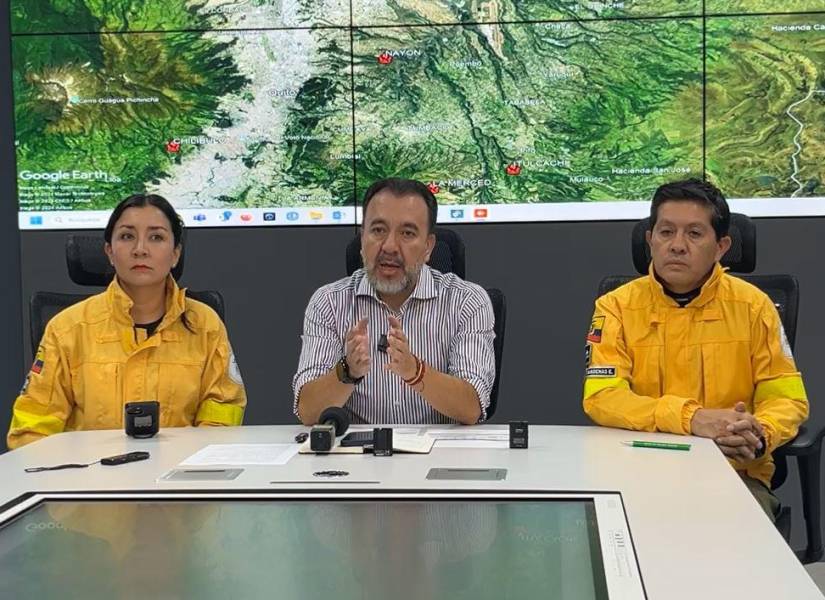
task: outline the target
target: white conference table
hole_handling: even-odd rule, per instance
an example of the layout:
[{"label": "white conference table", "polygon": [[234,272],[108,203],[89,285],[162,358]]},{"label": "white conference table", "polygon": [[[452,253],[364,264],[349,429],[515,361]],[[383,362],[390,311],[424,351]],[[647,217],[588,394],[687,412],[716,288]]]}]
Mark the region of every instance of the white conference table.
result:
[{"label": "white conference table", "polygon": [[[440,448],[437,442],[430,455],[396,454],[389,458],[366,455],[296,455],[284,466],[247,466],[238,478],[230,481],[158,481],[159,477],[208,444],[293,442],[294,435],[307,429],[299,426],[249,426],[236,428],[164,429],[156,438],[141,440],[128,439],[120,430],[63,433],[0,456],[0,508],[27,492],[62,491],[272,490],[303,489],[319,470],[345,470],[350,474],[333,482],[313,483],[312,489],[438,490],[451,489],[510,491],[619,491],[622,496],[648,598],[678,600],[750,598],[822,599],[822,594],[714,444],[709,440],[658,434],[646,434],[596,427],[530,426],[529,450]],[[149,450],[150,460],[112,467],[97,465],[81,470],[25,473],[23,468],[71,462],[81,463],[135,450]],[[502,481],[441,481],[425,479],[431,467],[506,468],[508,476]],[[690,442],[693,448],[688,452],[626,447],[620,442],[632,439]],[[477,430],[506,430],[506,426],[486,425]],[[345,484],[349,481],[379,481],[375,484]]]}]

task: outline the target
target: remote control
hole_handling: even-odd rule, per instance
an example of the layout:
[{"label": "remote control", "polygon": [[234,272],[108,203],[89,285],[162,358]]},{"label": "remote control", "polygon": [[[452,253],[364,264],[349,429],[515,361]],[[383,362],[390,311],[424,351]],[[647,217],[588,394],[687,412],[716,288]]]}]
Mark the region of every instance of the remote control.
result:
[{"label": "remote control", "polygon": [[101,459],[101,465],[119,465],[131,462],[139,461],[148,459],[150,456],[149,452],[141,451],[137,451],[129,453],[107,457]]}]

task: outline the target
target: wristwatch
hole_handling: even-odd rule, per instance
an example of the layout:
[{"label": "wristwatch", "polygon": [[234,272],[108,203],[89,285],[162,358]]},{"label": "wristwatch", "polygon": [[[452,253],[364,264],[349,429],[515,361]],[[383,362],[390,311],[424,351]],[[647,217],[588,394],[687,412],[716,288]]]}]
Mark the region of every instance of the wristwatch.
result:
[{"label": "wristwatch", "polygon": [[338,380],[342,383],[347,384],[357,384],[365,377],[363,376],[355,378],[351,376],[348,364],[346,360],[346,356],[342,356],[335,367]]}]

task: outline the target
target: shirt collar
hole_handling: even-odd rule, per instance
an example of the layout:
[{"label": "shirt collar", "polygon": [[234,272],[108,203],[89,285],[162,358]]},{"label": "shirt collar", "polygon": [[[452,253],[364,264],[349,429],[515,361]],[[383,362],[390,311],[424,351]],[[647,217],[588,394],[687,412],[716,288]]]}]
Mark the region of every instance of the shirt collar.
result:
[{"label": "shirt collar", "polygon": [[356,285],[356,289],[355,292],[356,296],[368,296],[379,300],[377,293],[368,278],[365,267],[356,271],[353,275],[353,279]]},{"label": "shirt collar", "polygon": [[433,299],[437,297],[437,291],[431,268],[425,264],[422,267],[417,284],[410,297],[423,300]]}]

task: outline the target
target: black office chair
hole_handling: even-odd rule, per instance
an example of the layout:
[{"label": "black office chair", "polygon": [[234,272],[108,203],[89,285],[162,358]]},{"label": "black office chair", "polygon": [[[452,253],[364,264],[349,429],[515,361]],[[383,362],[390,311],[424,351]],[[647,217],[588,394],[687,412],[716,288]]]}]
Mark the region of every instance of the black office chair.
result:
[{"label": "black office chair", "polygon": [[[799,471],[807,539],[806,548],[794,551],[802,563],[816,562],[823,557],[823,549],[821,528],[820,483],[821,449],[825,427],[802,425],[796,437],[772,453],[777,468],[771,482],[772,489],[777,489],[785,482],[788,470],[787,457],[796,456]],[[791,275],[737,275],[765,292],[775,304],[791,348],[794,348],[798,318],[799,288],[797,280]],[[735,273],[753,273],[756,261],[756,229],[752,220],[744,214],[731,213],[731,225],[729,233],[732,241],[731,248],[719,262]],[[645,235],[651,224],[648,217],[635,224],[632,235],[632,254],[634,266],[639,274],[646,276],[651,258]],[[638,277],[640,275],[620,276],[607,276],[599,283],[599,296],[603,295]],[[775,523],[785,539],[790,541],[791,518],[790,507],[783,507]]]},{"label": "black office chair", "polygon": [[[108,286],[115,272],[105,255],[103,248],[104,242],[102,237],[96,236],[70,234],[66,241],[66,256],[68,272],[72,281],[79,285],[104,287]],[[33,294],[30,299],[29,311],[30,321],[30,334],[32,353],[35,353],[49,320],[62,310],[89,297],[94,294],[71,294],[40,291]],[[215,290],[195,291],[187,289],[186,296],[207,304],[224,320],[225,316],[225,307],[222,295]],[[173,277],[177,280],[182,276],[184,261],[183,249],[178,263],[172,271]]]},{"label": "black office chair", "polygon": [[506,299],[501,290],[494,288],[486,288],[485,290],[490,298],[494,315],[494,331],[495,335],[494,344],[495,368],[495,377],[493,386],[491,392],[489,405],[487,411],[487,420],[490,420],[495,413],[497,408],[497,403],[500,384],[500,376],[503,357],[504,343],[506,320]]},{"label": "black office chair", "polygon": [[[464,279],[465,275],[465,247],[463,241],[455,231],[446,228],[436,227],[434,231],[436,238],[436,243],[430,258],[427,264],[433,268],[444,273],[453,273]],[[493,287],[485,290],[490,298],[494,315],[494,332],[495,378],[493,387],[491,391],[490,402],[487,412],[487,419],[491,419],[496,410],[500,381],[501,366],[503,357],[506,317],[506,299],[502,291]],[[363,266],[361,255],[361,243],[360,236],[356,235],[348,244],[346,250],[346,264],[347,274],[350,275]]]}]

